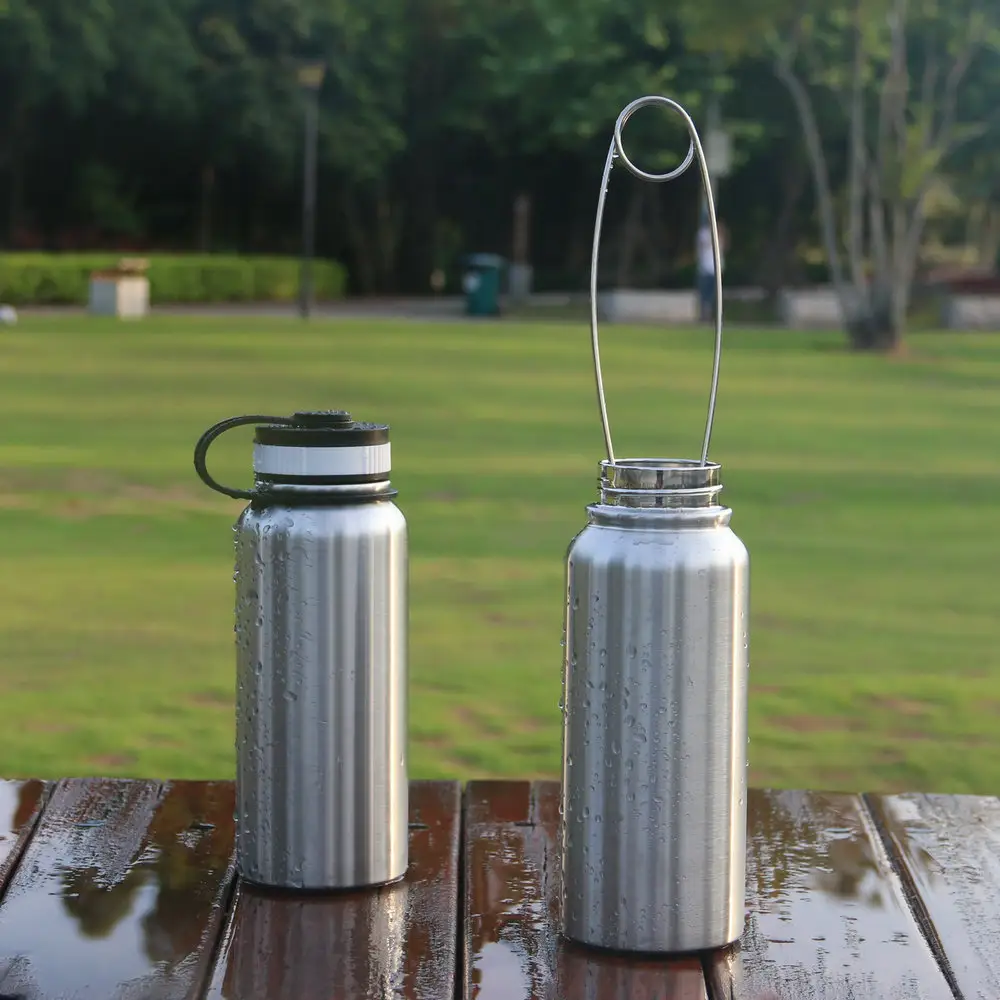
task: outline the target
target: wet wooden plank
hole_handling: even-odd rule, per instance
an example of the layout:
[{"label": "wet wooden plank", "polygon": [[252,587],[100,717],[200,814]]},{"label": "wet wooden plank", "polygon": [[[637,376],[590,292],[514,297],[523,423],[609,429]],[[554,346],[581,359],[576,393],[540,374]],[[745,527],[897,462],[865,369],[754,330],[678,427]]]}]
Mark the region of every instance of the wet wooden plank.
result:
[{"label": "wet wooden plank", "polygon": [[12,871],[18,862],[33,832],[46,797],[47,789],[45,783],[37,780],[17,781],[0,780],[0,896]]},{"label": "wet wooden plank", "polygon": [[463,919],[465,930],[462,996],[467,1000],[705,1000],[705,982],[698,960],[660,960],[612,955],[567,944],[559,934],[560,874],[558,854],[559,785],[555,782],[478,781],[469,784],[466,794]]},{"label": "wet wooden plank", "polygon": [[218,1000],[352,1000],[403,998],[407,1000],[448,1000],[453,996],[456,968],[461,787],[458,782],[413,781],[410,787],[410,868],[403,882],[375,890],[310,896],[267,893],[241,883],[207,995]]},{"label": "wet wooden plank", "polygon": [[80,779],[58,783],[0,904],[0,995],[35,1000],[74,1000],[78,998],[179,1000],[199,995],[217,941],[234,875],[233,850],[233,784]]},{"label": "wet wooden plank", "polygon": [[965,1000],[1000,998],[1000,800],[991,797],[907,794],[891,796],[870,796],[866,798],[914,902],[914,908],[923,920],[927,936],[943,955],[950,974]]},{"label": "wet wooden plank", "polygon": [[713,996],[734,1000],[889,1000],[952,1000],[953,994],[910,909],[904,888],[884,850],[872,819],[858,795],[754,791],[748,797],[747,913],[746,928],[738,945],[714,958],[709,967]]}]

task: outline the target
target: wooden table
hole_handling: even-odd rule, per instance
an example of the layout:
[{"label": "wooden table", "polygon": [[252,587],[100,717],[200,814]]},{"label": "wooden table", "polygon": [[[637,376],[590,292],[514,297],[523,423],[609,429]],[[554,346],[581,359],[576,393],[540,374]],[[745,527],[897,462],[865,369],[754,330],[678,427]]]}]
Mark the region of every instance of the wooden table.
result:
[{"label": "wooden table", "polygon": [[411,868],[404,883],[372,892],[303,897],[261,893],[238,883],[233,861],[233,784],[69,779],[0,783],[0,1000],[227,998],[231,1000],[368,1000],[374,998],[513,1000],[747,1000],[1000,998],[1000,799],[961,796],[884,796],[756,791],[749,797],[746,925],[740,943],[722,952],[670,960],[602,954],[566,944],[558,937],[557,784],[550,782],[470,782],[413,782],[410,821]]}]

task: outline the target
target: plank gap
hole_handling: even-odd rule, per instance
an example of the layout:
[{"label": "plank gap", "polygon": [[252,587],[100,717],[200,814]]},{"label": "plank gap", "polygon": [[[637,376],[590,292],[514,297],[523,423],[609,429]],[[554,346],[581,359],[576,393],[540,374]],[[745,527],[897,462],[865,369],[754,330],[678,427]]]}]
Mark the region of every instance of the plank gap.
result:
[{"label": "plank gap", "polygon": [[[3,901],[8,886],[17,874],[17,870],[51,798],[55,783],[30,779],[24,781],[0,782],[11,798],[17,794],[17,806],[11,810],[9,818],[0,815],[0,906]],[[2,847],[5,827],[14,844],[4,853]],[[26,819],[18,814],[29,813]]]},{"label": "plank gap", "polygon": [[465,858],[466,850],[467,797],[467,784],[461,784],[459,793],[458,844],[457,897],[455,928],[455,952],[453,992],[453,1000],[463,1000],[464,986],[466,978],[466,884]]},{"label": "plank gap", "polygon": [[893,839],[871,799],[871,793],[863,793],[860,797],[862,806],[879,839],[892,869],[899,880],[908,906],[949,987],[957,1000],[965,1000],[937,929],[927,909],[917,886],[907,865],[896,849]]},{"label": "plank gap", "polygon": [[0,990],[44,1000],[87,994],[98,996],[168,996],[183,1000],[195,995],[220,929],[220,901],[231,875],[233,805],[231,783],[160,782],[126,779],[63,779],[56,783],[0,905]]}]

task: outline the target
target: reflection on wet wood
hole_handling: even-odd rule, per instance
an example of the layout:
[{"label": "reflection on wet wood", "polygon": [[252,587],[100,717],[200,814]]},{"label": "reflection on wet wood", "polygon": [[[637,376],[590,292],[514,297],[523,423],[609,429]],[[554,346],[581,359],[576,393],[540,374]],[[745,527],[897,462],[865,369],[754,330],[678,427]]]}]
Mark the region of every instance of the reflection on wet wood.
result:
[{"label": "reflection on wet wood", "polygon": [[[0,781],[0,1000],[140,1000],[178,1000],[206,996],[221,1000],[312,1000],[379,998],[447,1000],[457,980],[465,1000],[707,1000],[701,962],[598,953],[564,942],[559,935],[558,783],[473,782],[467,787],[464,844],[460,844],[460,786],[454,782],[412,782],[410,800],[410,870],[404,882],[378,890],[322,896],[272,894],[234,885],[232,784],[68,779],[57,784]],[[739,945],[703,959],[715,1000],[944,1000],[1000,997],[1000,799],[965,796],[869,796],[753,791],[748,802],[747,920]],[[464,898],[458,898],[460,864],[464,877]],[[457,977],[457,941],[465,944]]]},{"label": "reflection on wet wood", "polygon": [[466,795],[464,926],[465,930],[464,995],[469,1000],[705,1000],[705,986],[700,964],[694,960],[658,960],[616,956],[587,950],[564,942],[559,935],[558,782],[470,782]]},{"label": "reflection on wet wood", "polygon": [[56,787],[0,905],[0,994],[42,1000],[79,998],[181,998],[197,996],[204,981],[234,875],[233,850],[233,788],[231,783],[155,782],[118,780],[65,780]]},{"label": "reflection on wet wood", "polygon": [[888,842],[918,913],[924,920],[928,935],[946,957],[949,971],[965,1000],[1000,998],[1000,799],[980,797],[908,794],[893,796],[868,796],[869,805]]},{"label": "reflection on wet wood", "polygon": [[21,856],[32,834],[44,802],[46,787],[44,783],[36,780],[22,781],[0,781],[0,895],[3,891],[8,878]]},{"label": "reflection on wet wood", "polygon": [[865,1000],[951,999],[953,995],[911,912],[901,881],[893,871],[873,823],[860,798],[854,795],[753,791],[748,802],[747,923],[740,943],[710,963],[713,994],[734,1000],[807,1000],[811,998]]},{"label": "reflection on wet wood", "polygon": [[323,1000],[333,996],[351,1000],[394,998],[410,1000],[445,1000],[453,995],[456,963],[459,838],[461,792],[459,783],[414,781],[410,786],[410,867],[404,881],[381,889],[326,895],[294,895],[263,892],[241,883],[207,996],[221,1000]]}]

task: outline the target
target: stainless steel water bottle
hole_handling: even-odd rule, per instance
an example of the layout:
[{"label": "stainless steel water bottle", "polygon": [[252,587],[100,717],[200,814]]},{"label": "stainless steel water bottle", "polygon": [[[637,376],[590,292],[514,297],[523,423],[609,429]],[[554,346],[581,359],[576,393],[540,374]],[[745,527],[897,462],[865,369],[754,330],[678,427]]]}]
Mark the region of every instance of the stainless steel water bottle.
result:
[{"label": "stainless steel water bottle", "polygon": [[[707,460],[718,379],[721,339],[721,281],[717,278],[716,353],[702,459],[615,459],[605,405],[597,338],[596,265],[604,193],[613,157],[622,157],[620,130],[632,112],[645,104],[666,103],[687,120],[695,151],[706,174],[697,132],[682,108],[665,98],[643,98],[622,111],[607,162],[595,235],[592,274],[592,341],[600,409],[608,458],[600,463],[600,499],[588,508],[588,524],[572,543],[567,554],[562,841],[564,935],[584,944],[626,951],[672,953],[720,947],[738,939],[744,924],[748,646],[748,551],[730,528],[731,510],[720,504],[720,466]],[[707,196],[717,259],[718,238],[709,186]]]},{"label": "stainless steel water bottle", "polygon": [[[265,886],[320,890],[388,883],[404,876],[408,864],[407,681],[407,530],[391,489],[389,427],[356,421],[346,412],[297,412],[291,417],[243,416],[223,421],[205,432],[195,450],[195,466],[204,483],[223,494],[251,501],[236,522],[237,750],[237,856],[242,876]],[[206,470],[207,448],[221,433],[242,424],[256,424],[253,490],[231,489],[216,482]]]}]

